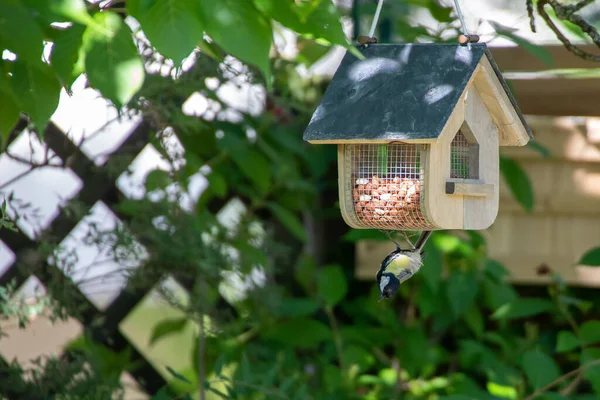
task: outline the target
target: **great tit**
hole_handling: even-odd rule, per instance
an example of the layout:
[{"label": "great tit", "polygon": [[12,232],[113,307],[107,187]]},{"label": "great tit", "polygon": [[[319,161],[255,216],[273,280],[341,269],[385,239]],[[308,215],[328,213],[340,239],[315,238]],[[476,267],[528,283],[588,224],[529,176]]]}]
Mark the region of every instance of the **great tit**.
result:
[{"label": "great tit", "polygon": [[378,286],[381,294],[380,301],[386,298],[391,298],[397,291],[402,283],[411,278],[414,274],[418,272],[422,265],[423,251],[423,247],[431,232],[427,231],[422,234],[414,248],[410,250],[404,250],[395,242],[397,247],[383,260],[376,276]]}]

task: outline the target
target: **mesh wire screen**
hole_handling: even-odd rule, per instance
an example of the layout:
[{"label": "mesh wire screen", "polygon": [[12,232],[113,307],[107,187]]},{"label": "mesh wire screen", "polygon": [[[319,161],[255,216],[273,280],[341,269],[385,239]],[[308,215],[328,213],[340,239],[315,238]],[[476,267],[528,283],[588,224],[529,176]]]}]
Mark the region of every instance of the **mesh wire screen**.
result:
[{"label": "mesh wire screen", "polygon": [[343,153],[346,175],[342,177],[344,181],[345,213],[353,225],[357,227],[393,230],[431,230],[435,228],[425,214],[422,205],[424,201],[424,169],[426,150],[426,145],[395,144],[383,145],[376,144],[360,145],[345,145]]},{"label": "mesh wire screen", "polygon": [[459,131],[451,142],[451,173],[450,177],[456,179],[469,179],[471,174],[471,167],[470,163],[472,150],[470,144],[462,131]]}]

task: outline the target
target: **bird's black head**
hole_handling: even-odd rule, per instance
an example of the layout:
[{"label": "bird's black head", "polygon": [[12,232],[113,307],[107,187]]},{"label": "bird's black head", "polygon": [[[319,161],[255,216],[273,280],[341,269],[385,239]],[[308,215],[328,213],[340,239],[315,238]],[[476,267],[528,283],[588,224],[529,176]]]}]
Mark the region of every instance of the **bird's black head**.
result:
[{"label": "bird's black head", "polygon": [[392,273],[383,273],[379,282],[380,288],[381,296],[379,300],[380,301],[386,298],[391,298],[397,291],[399,289],[400,283],[399,279]]}]

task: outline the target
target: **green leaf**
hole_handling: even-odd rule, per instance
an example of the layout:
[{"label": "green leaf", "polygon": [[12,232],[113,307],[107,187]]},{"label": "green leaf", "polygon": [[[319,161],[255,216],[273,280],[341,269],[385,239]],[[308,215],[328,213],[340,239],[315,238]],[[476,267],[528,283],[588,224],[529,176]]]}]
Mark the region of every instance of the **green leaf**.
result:
[{"label": "green leaf", "polygon": [[50,58],[50,62],[53,67],[62,81],[63,86],[69,91],[71,86],[78,76],[84,72],[84,61],[85,55],[82,50],[83,36],[85,29],[83,25],[74,24],[72,27],[58,32],[52,50]]},{"label": "green leaf", "polygon": [[557,337],[556,352],[567,352],[572,350],[580,346],[580,343],[578,339],[572,332],[568,331],[560,331]]},{"label": "green leaf", "polygon": [[220,149],[229,153],[241,172],[252,181],[263,194],[268,192],[272,180],[269,161],[259,152],[247,140],[238,138],[232,133],[227,133],[216,143]]},{"label": "green leaf", "polygon": [[331,338],[331,332],[328,326],[314,319],[303,318],[299,318],[277,323],[273,328],[264,334],[267,339],[278,341],[284,345],[302,348],[314,348],[322,342]]},{"label": "green leaf", "polygon": [[585,253],[584,254],[577,263],[577,265],[596,266],[600,266],[600,247],[596,247],[589,250]]},{"label": "green leaf", "polygon": [[315,261],[310,255],[304,253],[299,256],[296,264],[294,268],[294,275],[295,279],[302,287],[306,293],[311,294],[313,285],[316,268]]},{"label": "green leaf", "polygon": [[544,146],[538,142],[537,141],[531,140],[526,146],[537,152],[544,158],[550,158],[550,151]]},{"label": "green leaf", "polygon": [[147,193],[157,190],[166,188],[170,183],[169,172],[159,169],[154,169],[146,176],[145,185]]},{"label": "green leaf", "polygon": [[149,343],[151,346],[157,341],[168,335],[175,333],[181,332],[186,326],[188,322],[188,319],[184,317],[185,318],[167,319],[162,321],[154,326],[151,337]]},{"label": "green leaf", "polygon": [[191,54],[197,45],[203,41],[203,28],[195,10],[196,2],[192,0],[165,0],[161,1],[127,0],[127,8],[131,15],[138,20],[144,33],[151,43],[160,53],[174,61],[177,66]]},{"label": "green leaf", "polygon": [[118,14],[106,11],[93,16],[95,24],[87,27],[83,37],[83,44],[85,51],[85,65],[87,76],[91,85],[100,91],[105,97],[109,99],[119,108],[128,103],[131,99],[141,88],[145,78],[145,71],[143,62],[133,42],[131,31]]},{"label": "green leaf", "polygon": [[172,400],[173,398],[168,389],[169,388],[164,387],[160,389],[150,400]]},{"label": "green leaf", "polygon": [[[430,289],[432,293],[437,294],[440,284],[442,276],[443,259],[442,254],[437,246],[430,239],[424,247],[423,267],[419,270],[419,275],[422,276],[426,284]],[[431,235],[435,237],[435,233]]]},{"label": "green leaf", "polygon": [[484,321],[483,316],[479,308],[476,304],[473,304],[467,311],[463,316],[464,321],[465,321],[471,330],[472,330],[476,337],[479,337],[483,334],[485,325],[484,326]]},{"label": "green leaf", "polygon": [[267,203],[267,205],[279,221],[298,239],[303,242],[307,241],[307,236],[301,221],[296,217],[296,215],[278,204],[271,202]]},{"label": "green leaf", "polygon": [[504,282],[498,282],[490,278],[485,278],[483,282],[485,293],[485,303],[488,308],[492,310],[496,310],[502,306],[515,300],[518,298],[518,294],[512,286]]},{"label": "green leaf", "polygon": [[371,229],[350,229],[347,233],[343,235],[343,240],[351,242],[357,242],[361,240],[371,240],[388,241],[389,239],[386,234],[379,230]]},{"label": "green leaf", "polygon": [[457,317],[461,316],[471,305],[474,301],[477,295],[479,287],[475,271],[458,271],[451,274],[448,281],[447,290],[447,297],[454,315]]},{"label": "green leaf", "polygon": [[319,270],[317,276],[317,285],[320,296],[324,299],[326,304],[331,307],[335,306],[337,304],[346,296],[348,288],[345,276],[340,266],[328,266]]},{"label": "green leaf", "polygon": [[[583,375],[584,379],[590,383],[597,394],[600,393],[600,364],[598,364],[600,357],[600,348],[588,348],[582,350],[580,360],[580,366],[585,368],[583,370]],[[589,366],[590,363],[596,363],[592,366]]]},{"label": "green leaf", "polygon": [[491,318],[496,320],[509,319],[516,319],[528,317],[551,311],[554,309],[553,303],[549,300],[538,298],[518,298],[516,300],[506,304],[497,309],[492,315]]},{"label": "green leaf", "polygon": [[554,61],[548,50],[542,46],[537,45],[532,43],[525,39],[513,33],[513,29],[504,26],[493,21],[489,21],[494,29],[499,35],[504,37],[512,41],[519,46],[523,48],[528,52],[533,55],[537,57],[542,61],[548,66],[550,67],[554,66]]},{"label": "green leaf", "polygon": [[170,367],[168,366],[166,366],[167,371],[176,378],[176,379],[185,383],[191,384],[192,382],[183,375],[177,372]]},{"label": "green leaf", "polygon": [[39,134],[42,134],[50,118],[53,114],[58,106],[60,95],[60,85],[50,67],[40,61],[36,64],[31,64],[17,61],[13,65],[12,91],[18,96],[17,101],[22,111],[28,114],[36,127]]},{"label": "green leaf", "polygon": [[354,365],[358,367],[360,372],[364,372],[370,368],[375,363],[375,359],[371,351],[367,351],[367,350],[360,346],[354,345],[349,345],[343,349],[342,358],[347,365],[351,368]]},{"label": "green leaf", "polygon": [[12,95],[7,93],[0,88],[0,153],[4,150],[8,142],[8,139],[13,129],[19,120],[20,114],[19,108]]},{"label": "green leaf", "polygon": [[218,1],[204,1],[196,2],[201,20],[209,36],[231,55],[245,62],[256,65],[264,75],[268,86],[271,86],[271,77],[269,57],[272,43],[272,28],[270,23],[254,6],[250,0],[222,0]]},{"label": "green leaf", "polygon": [[579,338],[582,346],[584,346],[600,342],[600,321],[592,320],[593,321],[588,321],[582,324],[579,331]]},{"label": "green leaf", "polygon": [[94,22],[87,10],[86,2],[83,0],[49,0],[49,8],[52,12],[65,17],[70,21],[86,25]]},{"label": "green leaf", "polygon": [[322,45],[315,40],[298,38],[297,45],[298,50],[297,59],[300,63],[304,64],[307,68],[311,66],[323,57],[330,51],[330,47]]},{"label": "green leaf", "polygon": [[487,382],[487,389],[489,393],[497,397],[512,399],[517,399],[517,392],[515,388],[510,386],[502,385],[492,382]]},{"label": "green leaf", "polygon": [[35,64],[41,62],[43,47],[43,35],[42,31],[28,10],[19,1],[13,0],[1,0],[0,5],[0,49],[7,49],[17,54],[20,61],[28,61]]},{"label": "green leaf", "polygon": [[301,14],[296,11],[300,8],[291,1],[269,0],[254,0],[256,7],[266,15],[292,30],[309,38],[324,40],[330,43],[340,45],[347,49],[360,59],[365,58],[355,47],[350,44],[343,30],[340,13],[331,0],[321,0],[314,9],[312,9],[310,14]]},{"label": "green leaf", "polygon": [[561,294],[558,298],[559,303],[562,304],[569,306],[572,305],[580,309],[583,313],[587,313],[593,306],[593,302],[580,299],[568,296],[562,295]]},{"label": "green leaf", "polygon": [[525,374],[535,390],[539,389],[558,378],[560,375],[560,370],[554,360],[546,354],[538,350],[531,350],[524,353],[522,362]]},{"label": "green leaf", "polygon": [[517,162],[507,157],[501,156],[500,159],[500,169],[508,186],[516,200],[523,206],[526,211],[531,212],[534,206],[534,195],[530,179]]},{"label": "green leaf", "polygon": [[281,316],[288,317],[305,317],[314,314],[320,307],[319,303],[309,298],[287,298],[280,301],[278,305],[278,312]]},{"label": "green leaf", "polygon": [[435,1],[433,1],[428,4],[428,8],[434,18],[439,22],[444,23],[451,22],[451,16],[453,9],[450,7],[444,7],[440,5]]},{"label": "green leaf", "polygon": [[213,170],[206,176],[208,183],[209,187],[214,194],[220,197],[224,197],[227,193],[227,182],[225,178],[220,174]]}]

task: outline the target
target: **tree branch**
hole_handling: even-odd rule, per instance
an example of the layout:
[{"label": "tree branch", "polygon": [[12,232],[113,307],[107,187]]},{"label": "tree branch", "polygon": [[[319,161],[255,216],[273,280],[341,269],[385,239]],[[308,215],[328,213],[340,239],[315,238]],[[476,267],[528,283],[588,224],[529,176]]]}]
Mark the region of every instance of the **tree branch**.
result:
[{"label": "tree branch", "polygon": [[536,391],[530,396],[523,400],[532,400],[537,397],[546,392],[555,386],[564,381],[572,376],[576,376],[582,372],[586,369],[596,365],[600,364],[600,360],[595,360],[583,365],[578,368],[563,375],[550,383],[544,387]]}]

